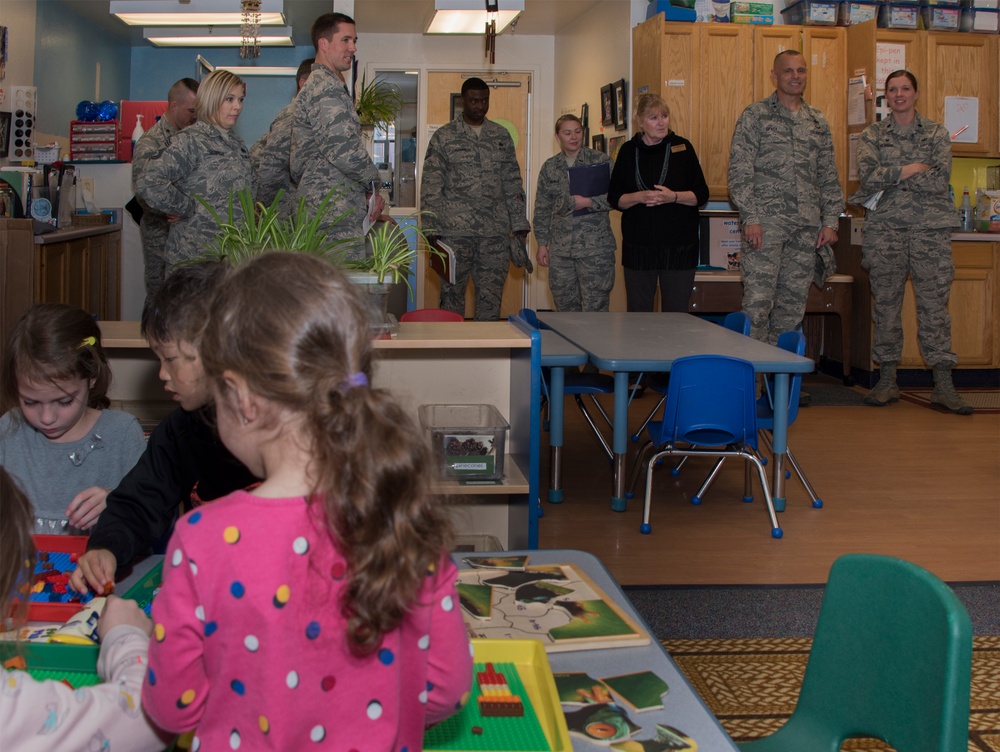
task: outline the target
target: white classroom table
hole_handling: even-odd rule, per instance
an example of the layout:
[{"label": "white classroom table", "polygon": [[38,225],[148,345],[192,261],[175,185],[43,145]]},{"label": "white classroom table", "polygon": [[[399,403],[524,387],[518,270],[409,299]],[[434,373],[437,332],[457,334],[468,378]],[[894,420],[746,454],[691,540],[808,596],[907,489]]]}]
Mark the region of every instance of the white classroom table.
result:
[{"label": "white classroom table", "polygon": [[771,373],[775,375],[772,484],[772,493],[775,511],[784,511],[784,465],[787,436],[788,393],[791,373],[808,373],[814,370],[813,361],[724,328],[716,324],[685,313],[587,312],[538,312],[540,325],[553,330],[588,353],[590,362],[600,369],[614,372],[613,468],[612,510],[624,511],[626,507],[625,486],[625,462],[628,444],[627,418],[629,373],[634,372],[669,372],[674,360],[693,355],[716,354],[741,358],[751,362],[758,373]]},{"label": "white classroom table", "polygon": [[[551,564],[572,564],[585,573],[599,587],[631,618],[651,635],[651,644],[638,647],[624,647],[549,653],[547,657],[553,672],[585,672],[594,678],[600,678],[651,670],[670,686],[662,709],[628,712],[630,720],[643,728],[634,738],[655,739],[655,724],[671,726],[685,733],[697,743],[698,752],[734,752],[738,749],[632,605],[623,591],[599,559],[590,553],[573,550],[524,550],[499,552],[468,552],[454,555],[457,565],[463,569],[471,568],[464,560],[470,557],[492,557],[529,556],[528,566]],[[575,752],[608,752],[609,747],[575,734],[569,734]],[[664,591],[664,599],[669,598],[668,591]]]}]

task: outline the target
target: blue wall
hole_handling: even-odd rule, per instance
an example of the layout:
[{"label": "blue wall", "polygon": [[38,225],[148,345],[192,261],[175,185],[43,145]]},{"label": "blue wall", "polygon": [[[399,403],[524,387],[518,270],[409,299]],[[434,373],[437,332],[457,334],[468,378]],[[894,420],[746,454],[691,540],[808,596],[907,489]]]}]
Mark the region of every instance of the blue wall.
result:
[{"label": "blue wall", "polygon": [[[143,44],[131,49],[131,87],[128,99],[139,101],[165,100],[170,86],[182,77],[204,78],[204,74],[199,74],[198,53],[212,65],[297,67],[302,60],[315,55],[312,46],[262,49],[260,57],[255,60],[240,59],[238,48],[157,48]],[[236,131],[249,147],[268,129],[276,113],[290,102],[295,93],[294,76],[249,76],[244,79],[247,86],[247,95]]]},{"label": "blue wall", "polygon": [[70,120],[76,119],[76,108],[79,101],[94,99],[97,63],[100,62],[100,100],[118,101],[128,97],[130,82],[130,65],[131,49],[127,34],[115,34],[76,13],[71,3],[60,0],[56,2],[37,2],[34,77],[38,90],[37,122],[39,131],[68,137]]}]

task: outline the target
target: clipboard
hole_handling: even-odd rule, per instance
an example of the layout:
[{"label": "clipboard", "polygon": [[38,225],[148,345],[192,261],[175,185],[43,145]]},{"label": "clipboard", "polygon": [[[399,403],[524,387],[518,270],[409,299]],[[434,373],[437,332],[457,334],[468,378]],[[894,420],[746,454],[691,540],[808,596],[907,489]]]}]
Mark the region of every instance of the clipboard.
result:
[{"label": "clipboard", "polygon": [[430,267],[440,276],[442,280],[452,284],[456,284],[456,269],[455,252],[450,246],[439,238],[429,241],[432,247],[441,253],[430,253],[428,262]]},{"label": "clipboard", "polygon": [[[607,195],[610,184],[610,170],[608,164],[592,164],[594,165],[576,166],[568,168],[570,194],[588,197]],[[590,209],[580,209],[573,212],[572,216],[582,216],[590,213]]]}]

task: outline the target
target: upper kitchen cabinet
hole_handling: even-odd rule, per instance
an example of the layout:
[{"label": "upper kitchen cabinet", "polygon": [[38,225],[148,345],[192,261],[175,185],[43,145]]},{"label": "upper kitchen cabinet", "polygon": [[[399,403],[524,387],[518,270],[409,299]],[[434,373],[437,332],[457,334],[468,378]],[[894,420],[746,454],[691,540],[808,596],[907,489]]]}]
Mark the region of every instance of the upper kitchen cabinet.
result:
[{"label": "upper kitchen cabinet", "polygon": [[945,122],[946,97],[973,97],[978,99],[978,139],[970,143],[953,142],[953,153],[957,156],[1000,156],[997,121],[1000,102],[998,98],[998,37],[984,34],[960,34],[941,32],[926,32],[926,82],[921,82],[918,109],[937,122]]},{"label": "upper kitchen cabinet", "polygon": [[804,52],[810,72],[805,100],[825,113],[834,136],[835,154],[843,188],[847,178],[846,101],[846,36],[843,28],[750,26],[734,24],[664,23],[662,14],[639,25],[633,30],[633,78],[637,94],[644,86],[660,94],[671,108],[671,128],[694,143],[713,199],[728,200],[727,176],[730,143],[735,125],[745,106],[769,95],[775,89],[771,77],[774,56],[788,48]]},{"label": "upper kitchen cabinet", "polygon": [[713,200],[728,199],[727,179],[729,147],[735,124],[742,110],[752,101],[753,67],[746,62],[753,59],[753,31],[749,26],[726,24],[665,23],[661,14],[633,28],[633,69],[634,91],[638,94],[645,90],[660,94],[671,109],[671,129],[691,141],[695,147]]}]

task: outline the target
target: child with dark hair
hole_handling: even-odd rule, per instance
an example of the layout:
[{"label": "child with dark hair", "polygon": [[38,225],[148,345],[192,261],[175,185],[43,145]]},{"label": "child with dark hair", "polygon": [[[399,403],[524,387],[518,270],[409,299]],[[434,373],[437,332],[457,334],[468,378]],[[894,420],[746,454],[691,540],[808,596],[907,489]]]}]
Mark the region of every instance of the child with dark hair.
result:
[{"label": "child with dark hair", "polygon": [[140,327],[161,364],[159,377],[180,407],[169,414],[154,430],[138,463],[107,498],[108,507],[91,534],[87,551],[81,558],[69,584],[78,591],[101,591],[105,583],[113,581],[117,570],[128,567],[136,556],[145,552],[168,533],[178,513],[257,482],[251,473],[224,447],[215,434],[210,390],[198,352],[212,297],[227,268],[218,261],[180,265],[145,305]]},{"label": "child with dark hair", "polygon": [[[140,705],[140,691],[146,668],[151,623],[136,602],[109,596],[97,625],[101,643],[97,671],[106,683],[75,689],[59,681],[35,679],[24,670],[3,668],[2,674],[3,690],[0,694],[0,749],[21,751],[70,752],[87,749],[126,749],[135,752],[162,750],[169,742],[169,737],[158,732],[146,719]],[[33,524],[30,502],[5,469],[0,467],[0,606],[5,617],[15,600],[15,626],[20,626],[25,616],[26,602],[22,592],[34,569],[36,552],[31,536]]]},{"label": "child with dark hair", "polygon": [[327,262],[304,254],[275,252],[258,257],[234,272],[217,290],[201,352],[214,393],[219,434],[234,455],[265,480],[252,491],[237,491],[178,520],[165,557],[163,586],[152,608],[155,634],[142,698],[152,720],[173,732],[195,730],[194,745],[206,749],[231,748],[304,750],[323,743],[323,748],[380,750],[421,749],[425,726],[454,714],[469,694],[473,663],[456,591],[457,569],[447,553],[452,534],[447,512],[429,492],[435,464],[425,438],[408,413],[384,390],[371,387],[372,349],[366,308],[345,276]]},{"label": "child with dark hair", "polygon": [[29,309],[18,322],[9,339],[4,361],[2,417],[0,421],[0,462],[28,494],[36,520],[36,532],[51,534],[79,533],[92,527],[105,508],[107,495],[137,462],[144,448],[144,438],[137,420],[128,413],[107,409],[111,372],[101,344],[101,333],[93,318],[81,309],[61,304],[39,304]]}]

